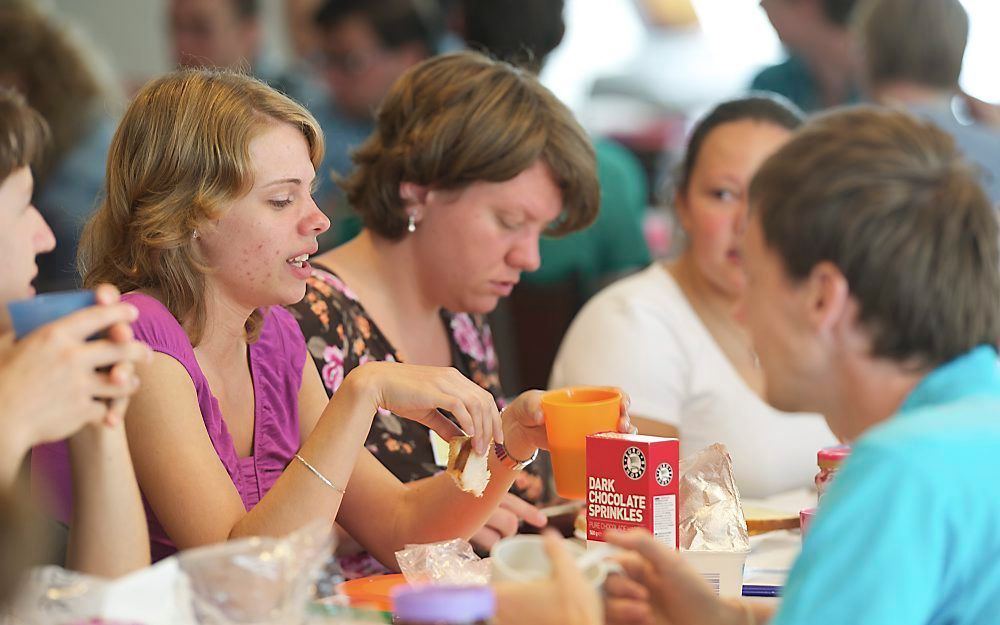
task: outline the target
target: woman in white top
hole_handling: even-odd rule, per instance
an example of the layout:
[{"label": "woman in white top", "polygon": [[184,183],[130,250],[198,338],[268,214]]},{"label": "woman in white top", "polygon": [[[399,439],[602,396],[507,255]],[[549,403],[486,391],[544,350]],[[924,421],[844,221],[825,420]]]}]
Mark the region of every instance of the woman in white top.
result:
[{"label": "woman in white top", "polygon": [[687,247],[676,260],[654,265],[607,288],[592,299],[577,316],[562,343],[553,368],[550,388],[578,384],[616,384],[630,392],[632,420],[643,434],[680,437],[682,457],[716,442],[725,443],[733,460],[737,483],[743,496],[762,497],[808,484],[815,471],[815,450],[837,442],[819,415],[790,415],[774,410],[761,399],[766,385],[747,332],[739,318],[746,282],[740,250],[747,215],[749,182],[760,164],[786,141],[801,122],[801,115],[788,104],[771,97],[754,96],[722,103],[695,126],[678,177],[674,201],[678,218],[687,236]]}]

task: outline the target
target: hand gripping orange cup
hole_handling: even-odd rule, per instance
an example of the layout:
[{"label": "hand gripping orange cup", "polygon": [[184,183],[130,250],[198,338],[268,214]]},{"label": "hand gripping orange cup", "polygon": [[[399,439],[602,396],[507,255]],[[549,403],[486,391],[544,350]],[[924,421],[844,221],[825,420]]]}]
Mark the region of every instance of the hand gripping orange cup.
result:
[{"label": "hand gripping orange cup", "polygon": [[542,395],[541,401],[557,493],[564,498],[582,500],[586,499],[586,438],[588,434],[617,431],[622,395],[620,391],[610,388],[581,386],[550,391]]}]

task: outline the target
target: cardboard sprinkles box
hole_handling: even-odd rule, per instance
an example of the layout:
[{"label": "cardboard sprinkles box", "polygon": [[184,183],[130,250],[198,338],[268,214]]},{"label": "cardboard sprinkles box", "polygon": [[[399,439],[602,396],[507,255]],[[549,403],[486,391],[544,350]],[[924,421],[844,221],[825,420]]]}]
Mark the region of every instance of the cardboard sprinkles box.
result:
[{"label": "cardboard sprinkles box", "polygon": [[678,533],[677,528],[679,443],[677,439],[615,433],[588,434],[586,443],[587,489],[586,509],[588,541],[604,541],[604,533],[609,529],[624,530],[638,527],[648,529],[659,542],[677,549],[678,545]]}]

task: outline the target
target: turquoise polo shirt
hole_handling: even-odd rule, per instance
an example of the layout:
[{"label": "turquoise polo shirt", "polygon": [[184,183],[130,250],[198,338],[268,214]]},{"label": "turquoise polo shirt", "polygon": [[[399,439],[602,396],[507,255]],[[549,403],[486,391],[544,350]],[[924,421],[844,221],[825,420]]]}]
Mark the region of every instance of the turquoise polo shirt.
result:
[{"label": "turquoise polo shirt", "polygon": [[826,493],[788,580],[774,625],[835,624],[975,625],[1000,623],[1000,369],[994,349],[983,345],[934,370],[920,382],[893,417],[865,433],[853,446],[852,454]]}]

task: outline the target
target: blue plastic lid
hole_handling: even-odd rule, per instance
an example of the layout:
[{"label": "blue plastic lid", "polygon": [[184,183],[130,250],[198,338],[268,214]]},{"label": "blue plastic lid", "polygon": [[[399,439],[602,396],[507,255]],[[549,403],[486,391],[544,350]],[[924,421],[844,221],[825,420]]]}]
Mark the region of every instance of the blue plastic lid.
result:
[{"label": "blue plastic lid", "polygon": [[488,586],[402,586],[392,590],[393,611],[396,619],[416,623],[472,623],[491,619],[495,613],[495,598],[493,590]]}]

